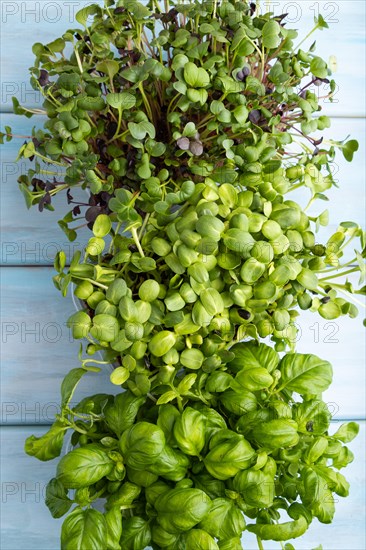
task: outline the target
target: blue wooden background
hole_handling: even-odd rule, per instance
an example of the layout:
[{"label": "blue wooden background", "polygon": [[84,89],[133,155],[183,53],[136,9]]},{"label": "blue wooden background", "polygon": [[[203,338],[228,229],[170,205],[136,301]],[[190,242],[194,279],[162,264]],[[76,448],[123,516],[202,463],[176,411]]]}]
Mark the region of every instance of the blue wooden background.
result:
[{"label": "blue wooden background", "polygon": [[[17,178],[26,166],[14,162],[19,144],[15,141],[1,148],[1,214],[2,222],[0,272],[2,284],[1,299],[2,332],[1,391],[1,448],[2,530],[0,546],[2,550],[56,550],[59,546],[59,520],[53,520],[43,502],[45,485],[54,472],[55,462],[42,464],[23,453],[24,438],[33,433],[40,434],[46,430],[58,409],[60,380],[69,369],[78,366],[76,342],[72,341],[64,322],[73,311],[71,298],[61,298],[52,283],[54,253],[63,248],[69,255],[86,241],[82,237],[75,243],[68,242],[56,223],[65,208],[63,201],[58,201],[56,213],[27,211],[17,187]],[[331,205],[330,227],[323,229],[322,236],[329,235],[339,221],[351,219],[365,224],[365,4],[364,0],[306,1],[262,1],[263,9],[266,4],[278,13],[289,12],[288,21],[303,34],[312,28],[312,17],[321,12],[331,28],[316,35],[319,54],[327,58],[334,53],[338,61],[337,79],[338,87],[334,104],[324,102],[322,111],[332,117],[331,137],[342,139],[349,134],[360,141],[360,151],[351,165],[338,157],[334,169],[340,188],[330,191]],[[299,351],[316,353],[334,364],[334,383],[325,396],[334,417],[334,432],[340,420],[357,419],[361,421],[361,434],[350,446],[356,457],[345,473],[351,484],[350,498],[339,499],[334,525],[327,526],[314,522],[309,532],[296,543],[296,548],[309,550],[322,543],[324,550],[362,550],[366,548],[365,527],[365,342],[362,327],[362,313],[357,320],[343,319],[328,323],[319,317],[302,313],[301,320],[302,331],[298,344]],[[11,114],[11,96],[16,95],[22,104],[40,106],[40,100],[28,84],[27,69],[32,63],[31,45],[36,41],[50,41],[69,27],[75,27],[73,13],[90,2],[65,0],[51,1],[2,0],[1,5],[1,126],[10,125],[16,133],[27,135],[36,119],[24,120]],[[112,391],[106,372],[86,378],[76,398],[87,395],[97,387],[99,391]],[[243,541],[246,549],[257,548],[253,538],[245,534]],[[269,544],[265,547],[271,550],[278,546]]]}]

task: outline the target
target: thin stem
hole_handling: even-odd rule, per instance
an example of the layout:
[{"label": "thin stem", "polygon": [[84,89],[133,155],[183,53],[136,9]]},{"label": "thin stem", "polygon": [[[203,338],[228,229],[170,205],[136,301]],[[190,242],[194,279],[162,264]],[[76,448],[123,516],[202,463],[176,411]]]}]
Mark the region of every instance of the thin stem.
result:
[{"label": "thin stem", "polygon": [[264,550],[264,548],[262,542],[262,541],[259,536],[255,537],[257,538],[257,541],[259,550]]},{"label": "thin stem", "polygon": [[154,119],[150,105],[148,100],[145,94],[142,81],[141,83],[140,81],[138,88],[139,87],[141,94],[143,98],[144,103],[146,110],[151,122],[155,121],[154,120]]},{"label": "thin stem", "polygon": [[294,51],[298,50],[303,43],[318,29],[318,23],[303,39],[293,50]]},{"label": "thin stem", "polygon": [[131,229],[131,233],[134,240],[136,246],[139,252],[142,257],[145,257],[145,255],[140,243],[139,238],[137,233],[137,229],[135,227]]},{"label": "thin stem", "polygon": [[77,50],[77,48],[74,49],[76,60],[77,58],[77,62],[79,69],[80,73],[83,74],[83,68],[82,63],[80,58],[79,53]]},{"label": "thin stem", "polygon": [[328,280],[337,278],[341,276],[343,276],[359,271],[359,267],[358,266],[344,272],[333,275],[319,279],[319,281],[323,282],[327,282]]},{"label": "thin stem", "polygon": [[84,280],[93,284],[94,285],[99,287],[105,290],[109,289],[108,288],[108,286],[102,284],[97,282],[92,279],[84,277],[76,276],[78,275],[73,275],[73,277],[77,279]]},{"label": "thin stem", "polygon": [[142,237],[144,232],[150,216],[150,213],[149,213],[145,216],[144,220],[143,225],[142,225],[138,236],[140,240]]}]

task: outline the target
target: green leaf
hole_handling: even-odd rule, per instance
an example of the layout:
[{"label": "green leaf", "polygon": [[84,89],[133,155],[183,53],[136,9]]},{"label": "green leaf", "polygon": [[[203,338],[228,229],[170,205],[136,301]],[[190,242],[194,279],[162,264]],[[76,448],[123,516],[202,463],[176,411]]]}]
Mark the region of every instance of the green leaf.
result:
[{"label": "green leaf", "polygon": [[87,371],[81,368],[73,368],[65,377],[61,385],[61,407],[67,406],[72,398],[74,392],[76,387],[81,379]]},{"label": "green leaf", "polygon": [[114,463],[109,456],[107,451],[95,444],[89,444],[82,447],[74,449],[61,458],[57,466],[57,479],[67,488],[73,488],[77,489],[92,485],[110,473],[114,467]]},{"label": "green leaf", "polygon": [[302,394],[318,394],[326,390],[331,383],[333,373],[331,364],[327,361],[323,360],[316,356],[311,354],[304,354],[292,353],[284,356],[278,367],[281,372],[281,389],[285,389]]},{"label": "green leaf", "polygon": [[359,148],[359,144],[357,140],[350,140],[344,144],[342,148],[342,152],[345,159],[350,163],[353,159],[354,154]]},{"label": "green leaf", "polygon": [[233,114],[238,123],[242,124],[246,124],[248,116],[249,112],[245,105],[239,105],[234,109]]},{"label": "green leaf", "polygon": [[156,404],[158,405],[162,405],[168,403],[178,397],[178,395],[176,391],[170,391],[166,392],[160,396]]},{"label": "green leaf", "polygon": [[127,368],[123,367],[116,367],[118,368],[114,369],[110,376],[110,379],[113,385],[121,385],[128,379],[130,375],[130,371]]},{"label": "green leaf", "polygon": [[42,461],[46,461],[51,460],[59,456],[61,452],[66,428],[63,422],[57,420],[46,433],[40,437],[37,437],[33,435],[27,438],[25,444],[25,452],[29,455],[37,458]]},{"label": "green leaf", "polygon": [[205,435],[206,419],[200,412],[195,410],[190,407],[186,407],[182,414],[176,419],[174,426],[174,437],[180,449],[186,454],[193,456],[199,456],[202,449],[205,443]]},{"label": "green leaf", "polygon": [[109,77],[111,81],[112,80],[114,76],[118,73],[120,69],[120,65],[116,60],[112,59],[104,59],[96,64],[96,70],[106,73]]},{"label": "green leaf", "polygon": [[121,540],[121,544],[120,548],[123,548],[125,550],[141,550],[145,549],[149,545],[151,538],[151,533],[150,529],[149,522],[140,517],[136,516],[123,520],[123,530]]},{"label": "green leaf", "polygon": [[208,86],[210,83],[210,79],[209,75],[205,69],[198,67],[192,62],[188,62],[184,67],[184,78],[187,84],[193,88],[202,88]]},{"label": "green leaf", "polygon": [[105,517],[107,526],[107,546],[108,550],[121,550],[120,541],[122,533],[122,515],[121,511],[120,506],[113,506],[109,511],[105,513]]},{"label": "green leaf", "polygon": [[96,4],[92,4],[85,7],[80,10],[75,14],[75,18],[82,26],[86,27],[87,20],[89,16],[94,15],[100,12],[100,8],[101,7]]},{"label": "green leaf", "polygon": [[280,32],[281,28],[277,21],[271,20],[265,23],[262,30],[262,42],[264,47],[269,49],[273,49],[278,47],[281,41]]},{"label": "green leaf", "polygon": [[109,105],[115,109],[128,110],[135,106],[136,102],[136,97],[128,92],[122,92],[120,93],[110,93],[106,95],[106,100]]},{"label": "green leaf", "polygon": [[139,409],[145,401],[145,397],[137,397],[129,391],[125,391],[116,396],[113,403],[106,406],[104,413],[105,421],[109,428],[120,437],[123,432],[124,431],[133,425]]},{"label": "green leaf", "polygon": [[100,214],[96,219],[94,222],[92,230],[95,237],[102,238],[106,236],[110,231],[112,227],[112,223],[110,218],[109,216],[104,214]]},{"label": "green leaf", "polygon": [[327,69],[327,65],[325,61],[321,58],[317,56],[315,56],[312,60],[310,64],[310,70],[314,76],[315,76],[322,79],[327,77],[328,73]]},{"label": "green leaf", "polygon": [[250,342],[240,343],[233,346],[230,350],[235,354],[235,358],[227,366],[234,372],[238,372],[244,369],[259,368],[257,367],[265,368],[269,373],[276,369],[279,362],[279,357],[275,350],[264,344],[251,341]]},{"label": "green leaf", "polygon": [[63,516],[70,508],[73,502],[72,500],[68,498],[66,490],[60,481],[53,477],[47,484],[45,502],[51,513],[53,518],[59,518]]},{"label": "green leaf", "polygon": [[335,434],[332,435],[332,438],[342,441],[344,443],[348,443],[350,442],[358,435],[359,431],[359,426],[360,425],[355,422],[349,422],[342,424],[338,429]]},{"label": "green leaf", "polygon": [[107,535],[107,524],[105,518],[101,512],[91,508],[84,510],[79,507],[72,511],[70,515],[65,520],[61,529],[61,550],[99,550],[105,547],[105,543]]},{"label": "green leaf", "polygon": [[224,540],[239,536],[240,536],[245,528],[245,523],[244,516],[241,511],[237,508],[232,500],[225,498],[218,498],[213,501],[211,509],[199,525],[201,527],[214,537]]},{"label": "green leaf", "polygon": [[148,134],[150,138],[154,139],[156,134],[155,128],[153,124],[147,121],[142,121],[138,123],[130,122],[128,124],[128,128],[131,134],[135,139],[140,140],[144,139]]},{"label": "green leaf", "polygon": [[155,508],[158,513],[160,526],[169,532],[178,534],[191,529],[205,517],[211,506],[211,501],[207,494],[199,489],[181,488],[176,488],[163,493],[155,500]]},{"label": "green leaf", "polygon": [[53,53],[59,53],[63,51],[65,47],[65,41],[61,38],[59,38],[55,40],[49,43],[48,43],[46,47]]}]

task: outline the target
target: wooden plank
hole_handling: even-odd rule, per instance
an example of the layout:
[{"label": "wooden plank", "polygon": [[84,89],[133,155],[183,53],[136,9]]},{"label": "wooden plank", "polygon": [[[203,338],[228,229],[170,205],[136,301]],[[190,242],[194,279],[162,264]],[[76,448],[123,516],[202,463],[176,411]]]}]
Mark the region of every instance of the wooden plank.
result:
[{"label": "wooden plank", "polygon": [[[2,288],[1,293],[2,339],[2,382],[1,386],[2,408],[2,424],[48,424],[53,422],[55,413],[59,411],[60,393],[60,384],[63,378],[70,369],[81,366],[78,360],[79,341],[73,341],[70,331],[66,326],[67,318],[75,311],[71,297],[63,298],[53,285],[52,280],[53,270],[49,268],[1,268]],[[112,393],[117,388],[109,382],[110,367],[104,365],[101,373],[86,374],[74,398],[76,402],[85,396],[100,392]]]},{"label": "wooden plank", "polygon": [[[27,173],[32,164],[24,159],[17,163],[15,161],[19,147],[23,144],[23,139],[14,138],[12,142],[0,147],[1,165],[0,209],[2,221],[0,265],[52,265],[56,253],[61,250],[65,251],[69,260],[75,251],[84,247],[91,233],[87,228],[84,233],[80,232],[75,242],[70,242],[57,223],[72,207],[67,204],[66,195],[62,193],[53,200],[54,212],[45,210],[40,214],[37,206],[27,209],[24,199],[19,190],[17,180],[21,174]],[[2,121],[0,126],[9,125],[15,135],[29,135],[33,126],[42,127],[45,119],[41,117],[31,120],[14,115],[5,114],[1,116]],[[74,199],[84,203],[89,202],[86,192],[79,188],[74,188],[72,194]]]},{"label": "wooden plank", "polygon": [[[1,546],[2,550],[57,550],[59,546],[59,532],[62,520],[53,520],[42,500],[46,484],[55,472],[57,460],[42,464],[24,454],[23,447],[25,438],[34,433],[41,435],[45,428],[23,427],[6,427],[1,430],[2,498],[2,535]],[[350,496],[345,499],[340,498],[336,505],[336,513],[332,525],[324,525],[315,520],[306,534],[293,542],[298,550],[308,550],[322,543],[324,550],[362,550],[366,547],[365,532],[365,463],[365,422],[362,421],[360,434],[349,446],[356,456],[354,462],[343,472],[351,485]],[[246,532],[243,537],[243,547],[247,550],[258,550],[253,536]],[[265,544],[265,549],[274,550],[281,547],[278,542]]]},{"label": "wooden plank", "polygon": [[[262,1],[261,6],[264,11],[266,5],[276,13],[288,12],[287,27],[299,29],[299,36],[303,37],[312,29],[314,15],[322,14],[330,29],[314,33],[304,46],[310,46],[313,40],[317,40],[317,54],[327,59],[333,54],[338,58],[338,69],[334,76],[338,86],[334,104],[324,103],[324,113],[340,116],[361,116],[365,114],[365,75],[362,69],[365,65],[365,3],[361,0],[337,0],[337,2],[305,0],[293,2],[285,0]],[[33,63],[32,45],[37,40],[46,43],[60,36],[69,28],[80,27],[74,19],[75,12],[89,2],[83,0],[55,2],[28,0],[2,1],[1,6],[3,27],[1,36],[3,53],[1,67],[3,83],[1,97],[2,110],[11,110],[11,96],[16,95],[21,103],[39,107],[42,101],[29,84],[28,69]],[[6,48],[11,43],[17,44],[17,48]],[[322,95],[329,90],[323,87],[319,91]]]},{"label": "wooden plank", "polygon": [[[91,233],[87,228],[79,232],[76,242],[70,243],[56,223],[69,209],[66,200],[65,194],[55,199],[55,212],[44,211],[40,214],[36,206],[27,210],[17,184],[17,178],[29,168],[30,164],[23,161],[18,164],[14,162],[22,140],[16,139],[0,148],[2,156],[2,170],[0,190],[2,225],[0,265],[52,265],[55,253],[59,250],[65,250],[69,258],[74,251],[84,246]],[[330,227],[322,228],[317,237],[326,240],[335,230],[339,221],[353,220],[362,225],[365,223],[365,161],[364,157],[366,128],[365,121],[350,119],[344,120],[334,119],[331,127],[324,135],[336,140],[343,140],[349,135],[360,142],[360,150],[355,155],[353,163],[348,163],[339,151],[332,166],[333,174],[339,187],[326,191],[331,203],[319,201],[309,210],[312,215],[317,214],[330,207]],[[2,116],[2,124],[11,126],[16,134],[28,135],[34,123],[42,127],[43,122],[42,118],[31,121],[10,114]],[[309,199],[309,190],[301,189],[288,195],[289,199],[298,200],[304,207]],[[75,188],[73,195],[82,202],[86,202],[86,193]]]},{"label": "wooden plank", "polygon": [[[73,340],[65,324],[68,317],[74,311],[71,297],[63,298],[53,286],[51,278],[54,272],[49,268],[2,268],[2,364],[2,423],[7,424],[33,424],[52,423],[54,415],[58,410],[60,381],[71,368],[79,366],[77,355],[79,343]],[[336,418],[362,418],[365,413],[365,342],[363,336],[362,316],[353,320],[343,317],[334,321],[326,321],[316,314],[301,312],[300,322],[301,332],[297,346],[300,352],[313,353],[331,362],[334,367],[334,382],[325,395],[330,409]],[[109,372],[107,368],[100,374],[90,374],[82,381],[75,400],[98,391],[113,393],[115,387],[109,381]]]}]

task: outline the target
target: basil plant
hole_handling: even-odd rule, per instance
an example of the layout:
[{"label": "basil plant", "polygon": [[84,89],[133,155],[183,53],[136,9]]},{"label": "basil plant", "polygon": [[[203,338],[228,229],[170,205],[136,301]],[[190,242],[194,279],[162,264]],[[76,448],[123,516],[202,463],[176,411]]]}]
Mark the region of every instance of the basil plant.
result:
[{"label": "basil plant", "polygon": [[[67,320],[73,337],[87,342],[80,352],[81,367],[70,371],[61,386],[61,412],[46,435],[28,438],[25,452],[44,461],[60,456],[66,431],[70,430],[73,449],[61,458],[54,478],[48,483],[46,502],[54,518],[68,514],[62,526],[61,547],[66,550],[142,550],[148,547],[172,550],[237,550],[252,532],[262,549],[262,540],[285,541],[304,535],[314,518],[329,524],[334,516],[334,493],[345,498],[349,485],[339,470],[353,460],[352,452],[344,445],[358,434],[355,422],[343,425],[334,435],[322,394],[332,382],[332,365],[314,355],[296,353],[297,319],[302,310],[309,310],[328,320],[357,316],[358,295],[365,295],[365,232],[354,222],[340,219],[337,231],[319,244],[316,231],[328,224],[328,211],[316,206],[333,186],[332,164],[337,153],[350,162],[358,148],[358,141],[324,139],[331,120],[323,114],[316,89],[326,84],[330,104],[336,87],[329,65],[315,53],[315,43],[305,51],[295,29],[286,28],[286,14],[265,13],[257,3],[216,0],[187,3],[167,1],[106,0],[80,9],[73,27],[48,44],[34,43],[30,83],[43,97],[42,109],[23,108],[14,97],[14,113],[27,117],[43,116],[43,129],[35,126],[17,155],[31,163],[18,182],[28,207],[53,210],[53,197],[63,193],[71,210],[57,223],[72,242],[80,230],[91,231],[87,245],[68,259],[63,250],[56,255],[54,284],[65,296],[70,288],[80,302],[80,310]],[[86,372],[98,370],[112,363],[111,382],[122,390],[117,396],[96,394],[78,404],[72,402],[75,388]],[[309,193],[308,204],[299,204],[291,193],[301,187]],[[319,14],[310,33],[328,27]],[[7,126],[0,141],[16,138]],[[78,189],[86,190],[84,200],[76,199]],[[354,273],[360,277],[356,284],[347,278]],[[346,256],[351,241],[357,249]],[[94,504],[102,499],[104,512]]]},{"label": "basil plant", "polygon": [[[232,358],[225,367],[210,373],[200,370],[198,380],[205,403],[193,392],[188,396],[181,396],[181,407],[168,403],[159,405],[151,395],[138,389],[129,389],[116,395],[96,394],[73,406],[71,400],[74,391],[86,370],[74,368],[66,377],[61,387],[62,408],[57,420],[47,433],[39,438],[32,436],[26,441],[26,451],[44,462],[60,455],[65,434],[70,429],[73,448],[61,458],[46,490],[46,504],[55,519],[67,515],[62,527],[61,548],[144,550],[148,545],[154,549],[240,549],[242,534],[255,533],[261,549],[262,540],[287,541],[303,535],[315,517],[322,523],[331,523],[335,512],[335,495],[346,498],[350,486],[340,471],[354,459],[347,445],[358,433],[358,426],[354,421],[341,425],[334,434],[330,426],[331,415],[321,396],[332,382],[332,366],[327,362],[312,354],[287,353],[281,357],[272,347],[251,340],[232,346]],[[101,498],[104,508],[103,512],[93,504]],[[182,386],[190,375],[180,374]]]}]

